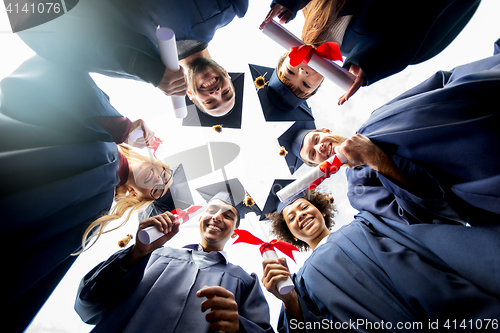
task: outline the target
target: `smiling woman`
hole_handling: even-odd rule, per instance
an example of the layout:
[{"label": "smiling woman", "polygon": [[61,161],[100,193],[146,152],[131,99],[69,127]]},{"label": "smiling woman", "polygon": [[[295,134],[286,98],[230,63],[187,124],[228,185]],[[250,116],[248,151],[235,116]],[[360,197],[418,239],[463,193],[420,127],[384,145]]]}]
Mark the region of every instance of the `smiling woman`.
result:
[{"label": "smiling woman", "polygon": [[295,67],[290,65],[289,61],[288,52],[279,59],[276,69],[278,77],[287,87],[291,89],[294,94],[299,98],[306,99],[316,94],[324,79],[324,77],[306,64],[302,63]]}]

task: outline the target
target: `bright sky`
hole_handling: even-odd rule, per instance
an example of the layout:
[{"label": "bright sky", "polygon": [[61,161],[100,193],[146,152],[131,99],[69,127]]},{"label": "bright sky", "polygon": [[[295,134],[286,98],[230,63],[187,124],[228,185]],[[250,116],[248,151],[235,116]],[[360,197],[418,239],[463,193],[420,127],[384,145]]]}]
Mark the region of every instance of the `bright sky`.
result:
[{"label": "bright sky", "polygon": [[[278,156],[279,145],[276,139],[293,123],[265,123],[248,67],[249,63],[271,67],[275,67],[277,60],[284,50],[257,29],[269,10],[267,1],[251,2],[247,15],[242,19],[236,19],[228,26],[219,30],[208,47],[212,57],[230,72],[245,72],[245,79],[242,130],[224,129],[219,135],[211,128],[181,127],[181,120],[174,118],[170,99],[151,85],[123,79],[114,79],[98,75],[92,75],[97,83],[110,97],[112,105],[124,115],[132,119],[143,118],[148,125],[165,143],[159,157],[164,157],[214,141],[234,142],[241,147],[239,156],[225,168],[228,178],[238,178],[262,209],[274,178],[291,178],[284,159]],[[313,110],[317,127],[327,127],[339,134],[349,138],[368,117],[370,112],[440,70],[448,70],[462,64],[490,56],[493,52],[493,42],[499,37],[500,23],[497,16],[500,11],[500,2],[496,0],[483,0],[476,14],[455,41],[436,57],[422,64],[409,67],[402,72],[359,91],[342,107],[337,106],[337,100],[343,91],[325,80],[318,93],[308,101]],[[89,332],[93,327],[82,322],[74,310],[73,306],[79,281],[92,268],[118,250],[117,242],[128,233],[136,234],[137,222],[135,215],[125,227],[103,236],[95,246],[80,256],[28,329],[29,333]],[[3,6],[0,12],[0,79],[9,75],[20,63],[34,54],[11,30],[6,13]],[[347,186],[344,174],[341,172],[324,182],[323,187],[334,195],[338,211],[335,230],[351,221],[356,211],[349,206],[346,197]],[[228,243],[226,250],[232,263],[240,265],[248,272],[255,272],[261,279],[262,275],[261,257],[257,247],[243,244],[232,245]],[[198,226],[196,222],[188,222],[174,238],[165,245],[178,247],[199,241]],[[195,188],[223,180],[222,172],[218,170],[209,175],[192,181],[190,185],[195,202],[202,201]],[[271,309],[271,323],[275,328],[281,304],[274,296],[264,290]],[[297,19],[286,27],[299,37],[303,20],[299,14]],[[291,271],[296,272],[310,253],[298,254],[297,265],[288,260]],[[252,231],[244,219],[240,228]],[[297,174],[302,175],[309,167],[303,166]]]}]

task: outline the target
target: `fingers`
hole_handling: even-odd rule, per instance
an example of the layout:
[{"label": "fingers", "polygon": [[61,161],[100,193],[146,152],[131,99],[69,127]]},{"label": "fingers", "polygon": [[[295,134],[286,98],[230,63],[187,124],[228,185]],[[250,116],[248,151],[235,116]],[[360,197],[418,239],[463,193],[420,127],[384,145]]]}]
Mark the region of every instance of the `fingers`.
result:
[{"label": "fingers", "polygon": [[287,17],[284,21],[284,17],[280,18],[280,23],[283,24],[290,18],[291,14],[286,8],[280,5],[275,4],[271,9],[264,20],[259,27],[260,30],[262,30],[266,24],[273,20],[274,18],[278,16],[282,13],[287,12],[284,16],[286,15]]},{"label": "fingers", "polygon": [[227,298],[231,298],[231,296],[234,300],[234,296],[231,292],[224,288],[219,286],[214,286],[210,287],[206,286],[201,289],[197,291],[197,296],[200,297],[211,297],[218,296]]},{"label": "fingers", "polygon": [[285,281],[291,275],[286,264],[286,258],[280,258],[277,260],[269,259],[263,261],[263,267],[264,271],[262,279],[262,283],[267,290],[272,293],[278,298],[282,299],[283,295],[279,294],[277,287],[277,283],[281,281]]},{"label": "fingers", "polygon": [[166,68],[162,79],[158,87],[161,90],[168,96],[182,96],[186,95],[187,89],[188,89],[187,78],[182,67],[178,72],[173,72]]},{"label": "fingers", "polygon": [[351,64],[350,70],[348,71],[357,76],[350,88],[345,94],[340,97],[338,101],[338,105],[342,105],[353,95],[358,91],[360,87],[364,85],[366,82],[366,78],[364,74],[364,73],[360,67],[354,64]]}]

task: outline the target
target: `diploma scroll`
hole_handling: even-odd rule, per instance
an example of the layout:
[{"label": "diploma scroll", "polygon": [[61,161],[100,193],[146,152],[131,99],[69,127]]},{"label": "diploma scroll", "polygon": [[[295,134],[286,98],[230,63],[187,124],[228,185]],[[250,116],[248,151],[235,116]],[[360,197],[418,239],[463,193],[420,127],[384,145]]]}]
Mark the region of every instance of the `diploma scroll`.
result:
[{"label": "diploma scroll", "polygon": [[[173,30],[169,28],[158,28],[156,33],[161,59],[166,68],[173,72],[178,72],[180,68],[178,62],[177,48],[176,43],[175,34]],[[184,96],[171,96],[175,115],[178,118],[185,118],[187,115],[187,109]]]},{"label": "diploma scroll", "polygon": [[[269,239],[267,235],[263,229],[255,214],[256,213],[247,213],[246,218],[249,222],[251,227],[256,235],[258,237],[265,242],[269,244]],[[287,280],[277,282],[277,286],[278,292],[282,295],[288,294],[290,292],[294,289],[294,284],[290,277],[288,277]],[[270,249],[262,253],[263,259],[270,259],[277,260],[278,256],[274,250]]]},{"label": "diploma scroll", "polygon": [[[154,226],[151,226],[144,229],[139,232],[138,237],[139,241],[144,244],[150,244],[166,234],[160,231]],[[178,214],[174,214],[175,218],[175,222],[180,222],[182,226],[185,223],[189,220],[206,210],[206,204],[203,205],[198,205],[189,207],[184,213]],[[175,210],[171,212],[175,212]]]},{"label": "diploma scroll", "polygon": [[340,154],[336,154],[324,162],[293,182],[276,193],[277,196],[281,202],[285,202],[296,195],[314,185],[319,185],[324,179],[337,172],[343,164],[347,163],[348,161],[344,155]]},{"label": "diploma scroll", "polygon": [[[315,54],[313,54],[308,64],[312,68],[331,81],[345,91],[349,90],[355,80],[355,76],[345,69],[331,61],[323,58]],[[295,36],[280,24],[273,20],[264,26],[262,32],[287,50],[289,50],[293,47],[304,45],[305,43]]]}]

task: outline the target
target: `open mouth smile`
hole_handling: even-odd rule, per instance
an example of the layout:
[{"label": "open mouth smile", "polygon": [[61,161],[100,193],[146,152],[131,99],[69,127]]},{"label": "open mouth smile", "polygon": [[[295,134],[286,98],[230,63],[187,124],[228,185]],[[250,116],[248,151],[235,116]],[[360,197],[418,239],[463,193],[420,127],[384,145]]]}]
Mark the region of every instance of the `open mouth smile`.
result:
[{"label": "open mouth smile", "polygon": [[201,88],[204,89],[209,90],[214,88],[218,83],[219,79],[217,77],[213,77],[206,80],[201,84]]}]

